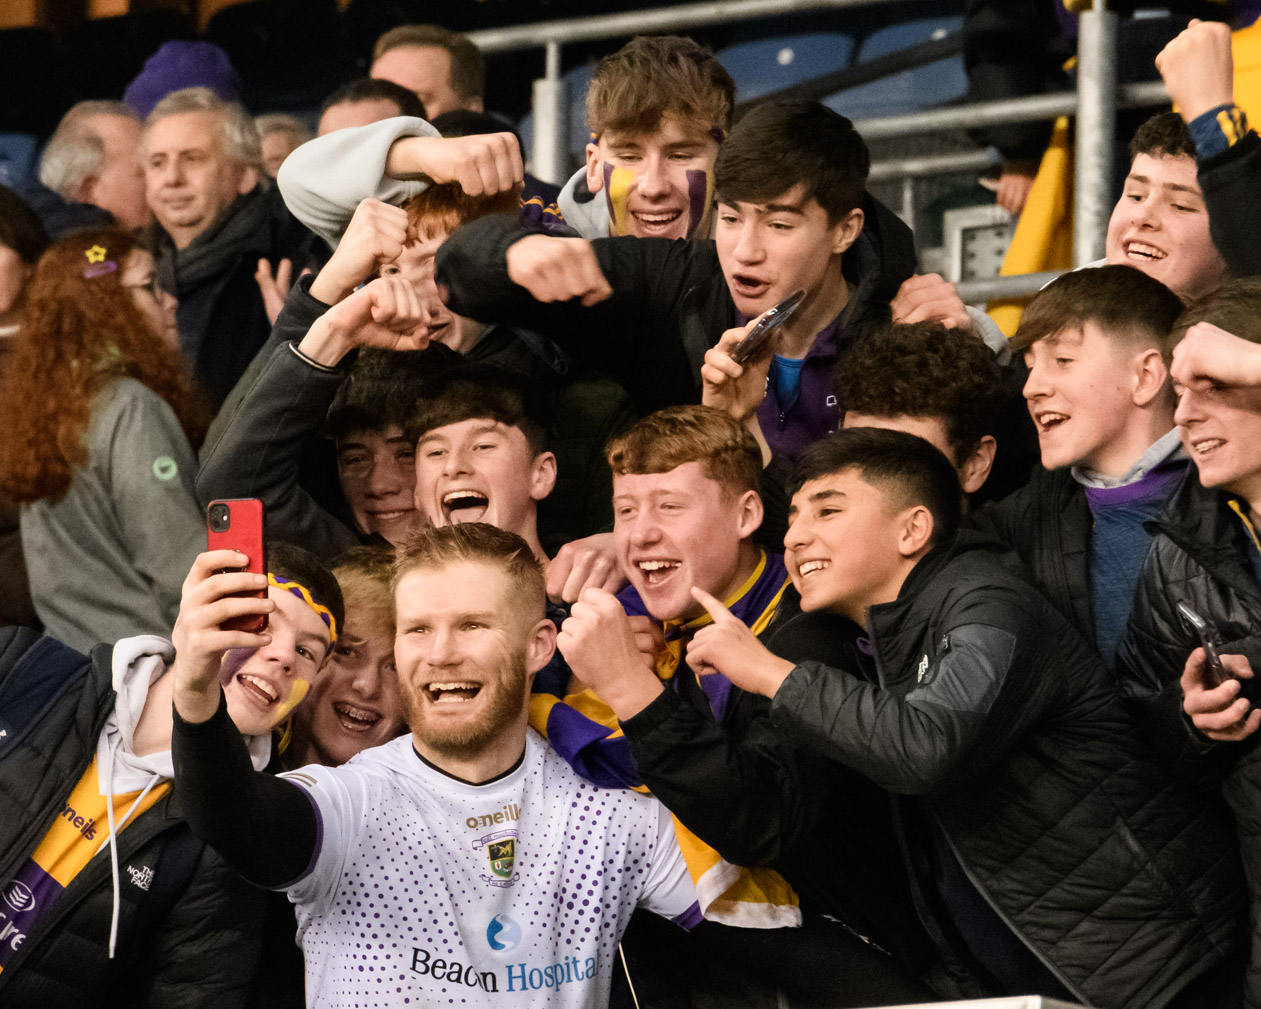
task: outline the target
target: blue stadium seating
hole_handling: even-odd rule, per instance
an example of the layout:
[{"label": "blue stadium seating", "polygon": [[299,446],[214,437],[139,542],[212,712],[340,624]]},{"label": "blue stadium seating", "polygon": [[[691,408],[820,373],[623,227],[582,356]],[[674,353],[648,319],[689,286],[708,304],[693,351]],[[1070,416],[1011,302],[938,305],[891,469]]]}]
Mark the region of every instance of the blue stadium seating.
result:
[{"label": "blue stadium seating", "polygon": [[[838,92],[825,98],[825,104],[844,115],[854,119],[907,113],[962,97],[968,91],[962,56],[958,55],[898,73],[885,78]],[[926,42],[935,41],[962,29],[962,19],[957,17],[923,19],[890,26],[876,31],[866,38],[860,46],[857,64]]]},{"label": "blue stadium seating", "polygon": [[792,36],[775,37],[734,44],[723,49],[716,55],[737,83],[737,101],[746,101],[849,66],[853,57],[856,42],[847,35],[836,33],[815,33]]}]

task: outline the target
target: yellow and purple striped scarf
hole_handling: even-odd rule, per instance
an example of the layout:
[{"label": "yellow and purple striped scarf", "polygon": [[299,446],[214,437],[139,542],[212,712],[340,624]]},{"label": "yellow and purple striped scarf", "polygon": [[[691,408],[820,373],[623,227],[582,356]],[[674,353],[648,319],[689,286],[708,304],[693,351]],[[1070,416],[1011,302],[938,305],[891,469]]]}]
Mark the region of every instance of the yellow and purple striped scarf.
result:
[{"label": "yellow and purple striped scarf", "polygon": [[[635,771],[627,742],[613,710],[590,689],[561,698],[550,694],[533,694],[530,704],[530,723],[581,776],[601,787],[623,787],[648,792]],[[705,917],[725,924],[761,928],[796,926],[802,921],[796,893],[780,875],[772,869],[740,867],[726,862],[714,849],[699,839],[675,817],[675,830]],[[788,581],[782,557],[763,552],[753,573],[723,604],[757,635],[770,624]],[[713,621],[707,613],[691,621],[664,624],[666,645],[656,658],[656,675],[671,689],[679,689],[675,677],[681,666],[692,675],[697,675],[682,664],[686,645],[695,631]],[[721,673],[696,678],[718,723],[722,724],[734,686]],[[617,596],[629,615],[648,615],[645,606],[632,586]]]}]

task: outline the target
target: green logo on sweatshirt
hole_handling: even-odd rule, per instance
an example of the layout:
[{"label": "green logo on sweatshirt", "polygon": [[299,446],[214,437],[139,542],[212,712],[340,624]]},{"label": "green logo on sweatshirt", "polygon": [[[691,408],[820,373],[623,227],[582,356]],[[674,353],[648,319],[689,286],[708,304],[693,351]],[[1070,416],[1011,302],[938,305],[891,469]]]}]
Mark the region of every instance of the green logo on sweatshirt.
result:
[{"label": "green logo on sweatshirt", "polygon": [[159,480],[165,482],[172,480],[178,475],[178,466],[175,460],[168,456],[160,456],[154,460],[152,469],[155,477]]}]

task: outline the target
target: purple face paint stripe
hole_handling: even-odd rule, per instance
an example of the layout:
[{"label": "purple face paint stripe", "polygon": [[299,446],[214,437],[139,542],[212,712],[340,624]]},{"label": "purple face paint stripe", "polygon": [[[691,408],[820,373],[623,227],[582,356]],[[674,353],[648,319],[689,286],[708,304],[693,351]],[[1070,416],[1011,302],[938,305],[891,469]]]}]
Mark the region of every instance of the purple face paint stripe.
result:
[{"label": "purple face paint stripe", "polygon": [[603,188],[614,235],[618,233],[617,212],[613,199],[611,185],[614,166],[607,161],[602,164]]},{"label": "purple face paint stripe", "polygon": [[709,189],[708,182],[708,172],[690,168],[686,173],[688,185],[690,218],[688,225],[688,237],[693,237],[705,216]]}]

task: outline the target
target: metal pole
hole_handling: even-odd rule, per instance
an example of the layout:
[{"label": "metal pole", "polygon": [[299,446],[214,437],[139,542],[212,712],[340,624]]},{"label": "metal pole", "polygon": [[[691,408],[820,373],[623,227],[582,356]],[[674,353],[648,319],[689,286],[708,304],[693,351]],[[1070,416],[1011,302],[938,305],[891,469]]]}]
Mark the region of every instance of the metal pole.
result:
[{"label": "metal pole", "polygon": [[675,32],[713,24],[723,24],[766,17],[819,10],[838,10],[889,4],[900,0],[712,0],[705,2],[600,15],[481,30],[468,33],[468,37],[485,53],[509,51],[541,46],[552,41],[566,43],[650,34]]},{"label": "metal pole", "polygon": [[[854,128],[867,140],[880,139],[1014,122],[1053,119],[1061,115],[1071,115],[1078,110],[1078,95],[1074,92],[1062,92],[934,109],[897,116],[867,118],[854,121]],[[1122,85],[1117,90],[1117,108],[1166,106],[1170,100],[1162,82],[1151,81]]]},{"label": "metal pole", "polygon": [[1107,223],[1111,207],[1110,197],[1115,145],[1117,15],[1104,8],[1104,0],[1096,0],[1094,9],[1079,14],[1078,75],[1078,111],[1075,136],[1074,263],[1078,266],[1103,258]]},{"label": "metal pole", "polygon": [[1000,164],[1001,158],[996,150],[971,151],[913,158],[892,159],[871,163],[868,181],[882,181],[910,176],[920,177],[933,175],[966,174],[985,171]]},{"label": "metal pole", "polygon": [[532,104],[534,119],[534,133],[531,172],[544,181],[560,185],[568,179],[569,98],[566,83],[560,75],[560,42],[550,40],[546,45],[546,62],[545,77],[533,81]]},{"label": "metal pole", "polygon": [[956,284],[957,295],[967,304],[982,304],[992,299],[1023,297],[1035,293],[1060,275],[1062,271],[1048,271],[1037,273],[1007,276],[971,281],[964,281]]},{"label": "metal pole", "polygon": [[899,215],[905,224],[914,232],[915,228],[915,211],[916,181],[914,176],[908,174],[902,178],[901,197],[901,210]]}]

